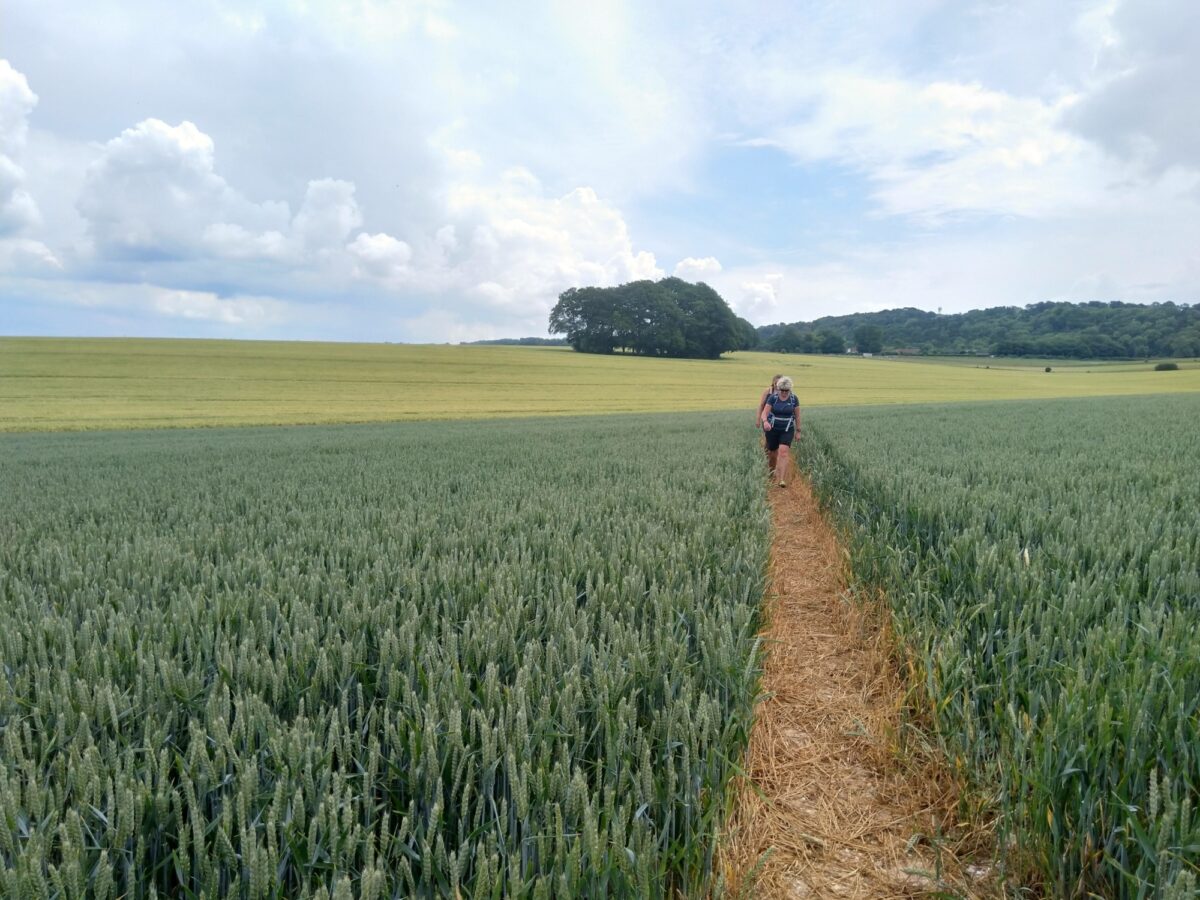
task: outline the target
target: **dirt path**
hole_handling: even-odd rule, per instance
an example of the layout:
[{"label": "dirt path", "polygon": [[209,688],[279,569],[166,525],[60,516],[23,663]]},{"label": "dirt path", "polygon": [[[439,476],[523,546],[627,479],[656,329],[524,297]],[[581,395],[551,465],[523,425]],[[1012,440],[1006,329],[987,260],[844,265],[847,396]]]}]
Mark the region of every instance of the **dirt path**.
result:
[{"label": "dirt path", "polygon": [[766,626],[765,699],[760,705],[748,755],[750,784],[743,784],[730,835],[729,870],[740,883],[758,865],[750,896],[762,898],[967,896],[955,866],[931,841],[948,804],[945,782],[931,767],[898,750],[897,737],[904,692],[887,652],[887,633],[845,598],[842,550],[819,510],[807,482],[801,477],[786,489],[770,488],[773,513],[772,577]]}]

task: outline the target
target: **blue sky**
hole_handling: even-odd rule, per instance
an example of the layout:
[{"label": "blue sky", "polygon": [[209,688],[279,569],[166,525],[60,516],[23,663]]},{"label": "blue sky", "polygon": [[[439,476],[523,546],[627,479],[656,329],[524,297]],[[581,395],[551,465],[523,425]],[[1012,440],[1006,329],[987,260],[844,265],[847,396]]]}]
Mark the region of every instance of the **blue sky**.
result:
[{"label": "blue sky", "polygon": [[1200,302],[1200,122],[1191,92],[1200,79],[1200,5],[1187,0],[842,2],[505,4],[339,0],[167,3],[162,0],[8,0],[0,33],[0,333],[440,341],[540,334],[559,291],[671,274],[709,283],[756,325],[903,305],[950,311],[1047,299]]}]

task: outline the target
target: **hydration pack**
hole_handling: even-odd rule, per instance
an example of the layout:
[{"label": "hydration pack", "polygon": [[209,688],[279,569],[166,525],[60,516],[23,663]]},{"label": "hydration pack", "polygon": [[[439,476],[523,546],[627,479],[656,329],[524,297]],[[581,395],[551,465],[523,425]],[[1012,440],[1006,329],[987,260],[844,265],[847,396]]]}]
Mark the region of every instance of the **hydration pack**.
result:
[{"label": "hydration pack", "polygon": [[[771,412],[768,413],[767,420],[772,429],[776,431],[791,432],[794,428],[794,415],[784,416],[774,414],[774,404],[780,399],[778,394],[772,392],[768,398],[767,403],[771,408]],[[798,401],[793,408],[794,410],[798,405]]]}]

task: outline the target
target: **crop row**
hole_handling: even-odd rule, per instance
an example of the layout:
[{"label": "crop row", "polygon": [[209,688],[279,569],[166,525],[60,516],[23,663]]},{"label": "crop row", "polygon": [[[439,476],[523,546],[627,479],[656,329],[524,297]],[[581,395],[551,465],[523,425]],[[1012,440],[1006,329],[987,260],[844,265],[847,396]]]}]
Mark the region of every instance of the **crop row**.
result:
[{"label": "crop row", "polygon": [[923,687],[944,752],[985,792],[994,792],[1004,847],[1011,861],[1042,880],[1051,896],[1193,897],[1200,858],[1200,443],[1196,438],[1200,396],[1185,396],[814,412],[808,417],[802,458],[848,539],[857,583],[886,591],[902,649]]},{"label": "crop row", "polygon": [[757,451],[745,436],[744,415],[471,424],[5,437],[0,483],[0,896],[62,898],[152,897],[662,896],[714,887],[713,839],[728,806],[726,786],[750,726],[767,532]]}]

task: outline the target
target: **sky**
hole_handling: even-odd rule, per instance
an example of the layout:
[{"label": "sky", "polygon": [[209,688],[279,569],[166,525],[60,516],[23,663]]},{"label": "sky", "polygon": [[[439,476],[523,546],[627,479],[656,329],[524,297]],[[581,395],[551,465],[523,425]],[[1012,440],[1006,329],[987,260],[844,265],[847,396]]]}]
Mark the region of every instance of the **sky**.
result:
[{"label": "sky", "polygon": [[757,325],[908,306],[946,312],[1053,300],[1200,301],[1200,4],[1192,0],[949,0],[635,3],[475,3],[342,0],[4,0],[0,13],[0,334],[447,342],[546,334],[548,312],[566,288],[674,275],[714,286],[738,313]]}]

